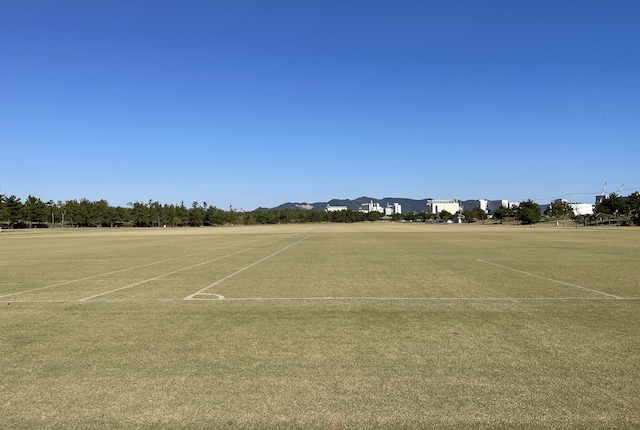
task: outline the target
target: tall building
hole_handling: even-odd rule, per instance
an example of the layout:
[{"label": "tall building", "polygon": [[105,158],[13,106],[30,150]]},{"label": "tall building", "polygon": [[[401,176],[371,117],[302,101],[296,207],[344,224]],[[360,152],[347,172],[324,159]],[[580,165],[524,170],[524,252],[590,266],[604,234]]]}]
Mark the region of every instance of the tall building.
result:
[{"label": "tall building", "polygon": [[394,204],[388,203],[384,211],[385,216],[391,216],[395,214],[401,214],[401,205],[398,203],[392,203]]},{"label": "tall building", "polygon": [[384,213],[384,209],[380,204],[376,202],[370,201],[369,203],[365,203],[361,204],[361,208],[360,206],[359,212],[366,213],[375,212]]},{"label": "tall building", "polygon": [[462,208],[459,200],[454,199],[450,200],[438,200],[428,199],[426,205],[426,212],[429,213],[437,214],[443,211],[446,211],[452,214],[459,212]]}]

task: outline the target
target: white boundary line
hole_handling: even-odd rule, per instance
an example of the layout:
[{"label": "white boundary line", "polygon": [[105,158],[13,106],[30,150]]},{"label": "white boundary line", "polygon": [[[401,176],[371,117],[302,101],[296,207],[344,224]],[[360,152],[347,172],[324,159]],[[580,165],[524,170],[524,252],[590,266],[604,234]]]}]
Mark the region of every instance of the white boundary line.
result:
[{"label": "white boundary line", "polygon": [[138,269],[158,264],[190,257],[224,249],[236,246],[244,245],[244,244],[256,241],[247,241],[243,244],[223,246],[223,247],[191,254],[185,255],[164,260],[156,261],[138,266],[130,267],[87,277],[79,279],[71,280],[36,288],[21,291],[3,295],[0,296],[0,299],[3,298],[46,289],[78,282],[81,282],[101,277],[124,272],[126,271]]},{"label": "white boundary line", "polygon": [[617,299],[623,299],[623,297],[618,296],[611,294],[606,293],[596,290],[584,287],[574,284],[542,276],[528,272],[506,266],[492,262],[480,259],[477,259],[477,261],[512,271],[530,276],[549,281],[572,287],[606,296]]},{"label": "white boundary line", "polygon": [[248,248],[243,250],[242,250],[203,262],[193,265],[172,271],[158,276],[141,281],[111,290],[80,299],[78,301],[82,302],[113,293],[152,281],[160,279],[164,277],[200,266],[228,257],[250,250],[255,248]]},{"label": "white boundary line", "polygon": [[183,300],[202,300],[196,298],[196,296],[209,293],[205,293],[205,291],[233,277],[258,264],[298,244],[312,236],[312,234],[301,239],[296,242],[285,247],[255,262],[246,266],[227,276],[199,290],[184,298]]},{"label": "white boundary line", "polygon": [[[221,297],[210,299],[204,298],[191,300],[210,301],[507,301],[511,302],[524,301],[592,301],[615,300],[637,300],[640,298],[624,298],[616,299],[612,297],[512,297],[248,297],[244,298],[240,297],[230,298],[214,294],[212,295]],[[209,293],[199,293],[203,295]]]},{"label": "white boundary line", "polygon": [[[547,301],[551,302],[556,301],[560,302],[567,301],[611,301],[615,302],[624,301],[639,301],[640,297],[630,297],[618,299],[607,297],[248,297],[244,298],[240,297],[228,298],[218,294],[206,293],[200,293],[200,295],[207,296],[212,296],[212,298],[205,298],[191,299],[191,301],[212,302],[232,302],[255,301],[273,302],[278,301],[313,301],[317,302],[324,301],[371,301],[375,302],[392,301],[436,302],[441,301],[496,302]],[[126,298],[124,299],[107,299],[96,301],[98,303],[118,303],[171,302],[182,302],[186,299],[168,298]],[[13,300],[1,301],[8,304],[13,303],[25,304],[44,303],[48,304],[77,302],[77,300],[63,299],[59,300]]]},{"label": "white boundary line", "polygon": [[199,293],[199,295],[206,296],[210,296],[210,298],[204,299],[201,300],[224,300],[225,298],[223,295],[219,294],[210,293],[202,292],[203,293]]},{"label": "white boundary line", "polygon": [[[340,302],[359,301],[364,302],[368,301],[373,302],[444,302],[448,301],[457,302],[511,302],[515,303],[522,302],[577,302],[610,301],[615,302],[640,300],[640,297],[624,297],[617,299],[610,297],[233,297],[229,298],[219,294],[199,293],[203,296],[211,296],[211,298],[205,298],[191,299],[191,301],[202,302],[274,302],[281,301],[286,302],[303,301],[316,302]],[[129,303],[160,302],[184,302],[186,299],[155,299],[146,297],[142,298],[110,299],[96,300],[95,303]],[[22,304],[29,303],[78,303],[76,299],[70,300],[4,300],[3,303],[18,303]]]}]

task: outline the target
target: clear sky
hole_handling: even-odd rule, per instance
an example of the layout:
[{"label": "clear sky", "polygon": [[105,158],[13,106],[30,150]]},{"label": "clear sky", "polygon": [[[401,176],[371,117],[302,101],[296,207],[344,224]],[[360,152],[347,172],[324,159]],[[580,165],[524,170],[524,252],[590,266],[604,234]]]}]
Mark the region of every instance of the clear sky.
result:
[{"label": "clear sky", "polygon": [[0,193],[26,198],[30,193],[44,200],[105,199],[113,205],[153,200],[190,206],[193,201],[246,210],[292,202],[318,202],[333,198],[382,197],[534,200],[544,203],[559,196],[590,203],[608,181],[607,192],[640,190],[640,1],[542,0],[538,1],[216,0],[2,1],[0,18]]}]

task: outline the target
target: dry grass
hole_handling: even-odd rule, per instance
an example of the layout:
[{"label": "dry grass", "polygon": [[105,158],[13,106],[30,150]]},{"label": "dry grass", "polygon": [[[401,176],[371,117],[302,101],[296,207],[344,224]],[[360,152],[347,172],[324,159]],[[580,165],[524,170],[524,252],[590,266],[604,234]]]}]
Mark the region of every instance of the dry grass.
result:
[{"label": "dry grass", "polygon": [[[631,229],[585,229],[361,224],[205,229],[2,232],[0,236],[0,427],[9,429],[216,428],[347,429],[391,428],[639,428],[637,400],[640,394],[640,281],[636,275],[640,254],[640,231]],[[212,284],[207,292],[224,295],[225,300],[182,300],[189,295]]]}]

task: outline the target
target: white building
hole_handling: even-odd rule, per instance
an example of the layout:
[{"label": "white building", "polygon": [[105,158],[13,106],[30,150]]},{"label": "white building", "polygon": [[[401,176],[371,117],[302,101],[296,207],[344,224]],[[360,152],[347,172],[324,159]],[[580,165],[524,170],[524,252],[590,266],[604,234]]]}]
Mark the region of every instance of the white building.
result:
[{"label": "white building", "polygon": [[397,203],[392,204],[388,203],[384,211],[385,216],[391,216],[395,214],[401,214],[401,205]]},{"label": "white building", "polygon": [[575,215],[593,215],[594,213],[594,205],[592,204],[578,203],[569,203],[569,205],[573,210]]},{"label": "white building", "polygon": [[[573,211],[575,216],[584,215],[594,215],[594,204],[576,203],[568,203],[566,199],[556,199],[551,203],[564,203],[568,205]],[[546,205],[544,206],[550,207],[550,205]],[[542,204],[541,207],[542,209]]]},{"label": "white building", "polygon": [[428,199],[426,205],[426,212],[429,213],[437,214],[443,211],[446,211],[452,214],[459,212],[462,208],[459,200],[454,199],[450,200],[438,200]]},{"label": "white building", "polygon": [[366,213],[374,212],[385,213],[384,209],[380,204],[376,202],[370,201],[369,203],[365,203],[361,204],[361,206],[359,210],[359,212]]},{"label": "white building", "polygon": [[331,212],[344,211],[348,210],[347,206],[334,206],[327,204],[325,212]]}]

